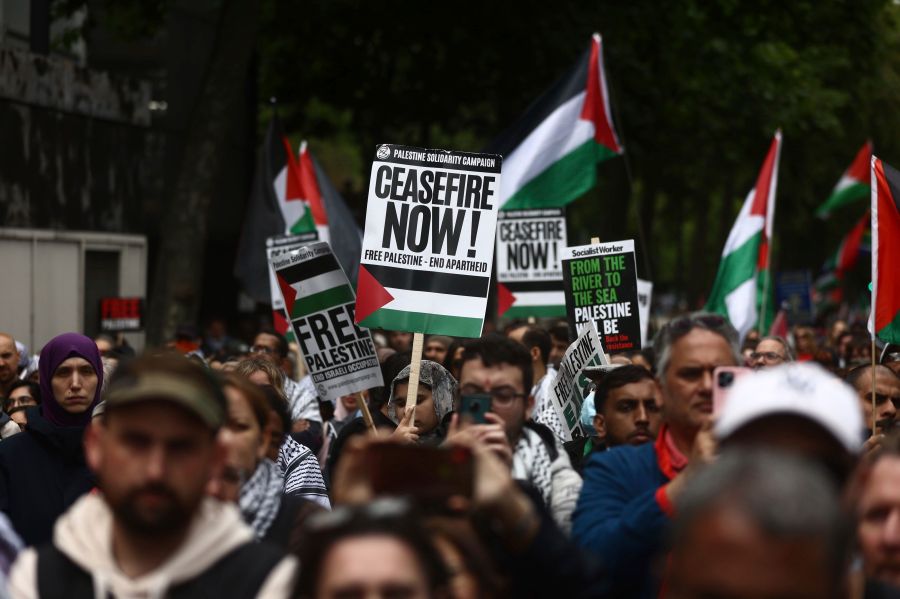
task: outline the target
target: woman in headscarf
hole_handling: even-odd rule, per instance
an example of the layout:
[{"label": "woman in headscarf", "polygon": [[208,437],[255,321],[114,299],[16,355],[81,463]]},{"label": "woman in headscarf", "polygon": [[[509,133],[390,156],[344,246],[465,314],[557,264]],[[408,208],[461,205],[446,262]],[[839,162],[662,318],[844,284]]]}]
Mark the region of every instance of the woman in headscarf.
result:
[{"label": "woman in headscarf", "polygon": [[89,337],[76,333],[66,333],[56,337],[45,345],[40,356],[39,367],[42,404],[27,409],[28,424],[24,432],[0,442],[0,509],[7,514],[26,545],[42,544],[51,540],[54,522],[74,501],[94,486],[94,480],[85,463],[82,443],[83,431],[90,421],[92,410],[99,401],[103,378],[103,367],[97,346]]},{"label": "woman in headscarf", "polygon": [[457,382],[447,370],[438,363],[423,359],[420,364],[419,382],[414,422],[406,424],[404,417],[410,374],[410,366],[406,366],[391,382],[391,393],[387,406],[387,416],[399,426],[394,434],[414,442],[435,445],[443,440],[446,430],[445,418],[453,411],[453,403],[456,392]]},{"label": "woman in headscarf", "polygon": [[227,450],[225,465],[219,479],[210,484],[210,493],[220,499],[237,503],[245,521],[253,530],[257,540],[273,544],[285,550],[296,550],[300,542],[303,522],[308,515],[329,506],[326,489],[322,483],[306,490],[309,494],[302,496],[284,493],[284,477],[280,468],[267,455],[271,433],[269,419],[273,417],[267,400],[261,388],[238,375],[230,373],[224,376],[224,391],[228,404],[228,419],[219,436]]}]

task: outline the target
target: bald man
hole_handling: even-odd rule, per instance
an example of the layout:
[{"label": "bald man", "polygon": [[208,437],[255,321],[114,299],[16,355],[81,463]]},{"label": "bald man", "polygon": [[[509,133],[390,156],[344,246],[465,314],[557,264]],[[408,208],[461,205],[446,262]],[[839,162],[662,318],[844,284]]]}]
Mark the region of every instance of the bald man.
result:
[{"label": "bald man", "polygon": [[6,397],[12,384],[18,379],[19,354],[13,337],[6,333],[0,333],[0,391],[3,397]]}]

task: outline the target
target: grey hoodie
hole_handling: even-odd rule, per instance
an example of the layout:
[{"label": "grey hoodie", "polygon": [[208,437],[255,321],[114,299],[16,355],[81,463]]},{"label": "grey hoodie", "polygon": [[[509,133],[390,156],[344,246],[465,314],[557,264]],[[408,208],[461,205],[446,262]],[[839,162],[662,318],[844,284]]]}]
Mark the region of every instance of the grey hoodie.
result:
[{"label": "grey hoodie", "polygon": [[[205,499],[195,517],[185,542],[170,558],[154,571],[137,578],[130,578],[121,571],[112,553],[112,512],[99,494],[88,494],[79,499],[57,522],[54,528],[53,543],[64,554],[93,577],[95,597],[103,598],[110,593],[118,599],[163,599],[171,587],[198,576],[235,548],[253,539],[253,533],[243,521],[236,506],[210,498]],[[10,595],[16,599],[37,599],[37,555],[34,548],[29,548],[19,556],[12,569],[9,583]],[[292,589],[297,569],[296,558],[286,557],[272,571],[258,593],[257,598],[274,599],[288,598]]]}]

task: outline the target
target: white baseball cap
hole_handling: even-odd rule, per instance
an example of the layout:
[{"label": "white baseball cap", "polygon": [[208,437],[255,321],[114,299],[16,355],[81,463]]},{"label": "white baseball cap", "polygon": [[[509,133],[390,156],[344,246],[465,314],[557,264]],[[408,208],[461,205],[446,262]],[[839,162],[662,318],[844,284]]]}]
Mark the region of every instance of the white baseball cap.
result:
[{"label": "white baseball cap", "polygon": [[863,419],[857,395],[851,387],[815,363],[791,363],[783,366],[758,371],[738,379],[735,383],[715,424],[714,431],[718,439],[723,440],[749,423],[763,417],[776,414],[790,414],[809,419],[828,431],[851,454],[859,453],[862,443]]}]

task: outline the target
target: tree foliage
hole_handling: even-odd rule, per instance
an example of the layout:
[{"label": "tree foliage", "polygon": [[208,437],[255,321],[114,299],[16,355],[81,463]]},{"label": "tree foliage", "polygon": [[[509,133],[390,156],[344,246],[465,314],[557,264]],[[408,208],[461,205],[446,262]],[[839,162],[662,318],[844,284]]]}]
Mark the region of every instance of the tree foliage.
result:
[{"label": "tree foliage", "polygon": [[365,182],[374,144],[384,141],[476,151],[506,127],[582,52],[592,31],[602,32],[616,124],[626,144],[627,158],[600,166],[601,185],[573,205],[569,236],[579,242],[596,233],[607,239],[642,235],[648,255],[638,262],[644,272],[647,261],[657,285],[680,292],[692,303],[700,301],[712,282],[722,245],[744,196],[752,186],[774,130],[781,126],[784,136],[776,227],[776,267],[816,269],[862,206],[850,208],[824,224],[811,217],[865,139],[873,136],[878,154],[900,161],[899,120],[892,108],[900,97],[897,6],[887,0],[827,2],[795,1],[688,0],[663,5],[650,1],[578,3],[519,1],[434,3],[361,3],[339,0],[295,4],[270,0],[264,4],[259,50],[261,99],[276,95],[289,132],[309,138],[327,169],[363,214]]}]

